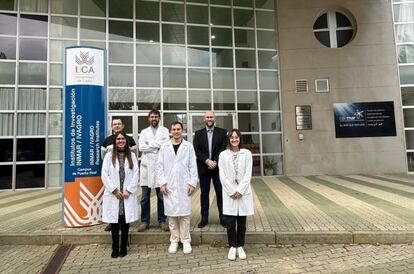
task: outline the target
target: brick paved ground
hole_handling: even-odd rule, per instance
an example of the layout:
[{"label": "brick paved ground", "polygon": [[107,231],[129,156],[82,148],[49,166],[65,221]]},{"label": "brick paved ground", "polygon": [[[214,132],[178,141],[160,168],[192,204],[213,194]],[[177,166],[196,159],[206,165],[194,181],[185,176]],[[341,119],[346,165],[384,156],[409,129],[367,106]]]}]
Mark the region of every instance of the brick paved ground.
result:
[{"label": "brick paved ground", "polygon": [[[166,245],[132,245],[128,254],[125,258],[110,259],[110,245],[92,245],[76,246],[69,255],[60,273],[159,273],[242,273],[246,274],[261,273],[414,273],[414,245],[382,245],[378,246],[368,245],[314,245],[282,246],[246,245],[247,260],[243,261],[239,260],[233,262],[226,260],[227,248],[221,247],[212,247],[207,245],[193,246],[193,253],[189,255],[183,255],[180,249],[177,254],[168,254]],[[0,245],[0,273],[40,273],[57,246],[20,246]]]}]

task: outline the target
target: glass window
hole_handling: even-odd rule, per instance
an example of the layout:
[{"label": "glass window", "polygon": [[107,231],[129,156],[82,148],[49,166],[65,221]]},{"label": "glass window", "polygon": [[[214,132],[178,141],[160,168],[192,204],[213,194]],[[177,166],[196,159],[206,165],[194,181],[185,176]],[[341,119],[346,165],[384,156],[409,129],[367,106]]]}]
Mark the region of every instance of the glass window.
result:
[{"label": "glass window", "polygon": [[213,72],[213,87],[216,89],[233,89],[234,87],[234,77],[233,70],[226,70],[214,69]]},{"label": "glass window", "polygon": [[79,45],[84,46],[93,46],[98,48],[105,49],[106,47],[106,43],[104,42],[91,41],[85,40],[80,40],[80,41]]},{"label": "glass window", "polygon": [[163,46],[162,50],[163,50],[162,56],[163,60],[163,65],[184,66],[186,57],[185,56],[185,47],[183,46]]},{"label": "glass window", "polygon": [[159,45],[147,44],[139,44],[136,46],[137,64],[152,64],[159,65],[160,63],[160,49]]},{"label": "glass window", "polygon": [[[15,14],[0,13],[0,34],[5,34],[16,35],[17,23],[17,15]],[[1,3],[0,5],[1,7]]]},{"label": "glass window", "polygon": [[0,62],[0,84],[14,84],[15,82],[15,75],[16,63],[12,62]]},{"label": "glass window", "polygon": [[16,38],[14,38],[2,37],[0,40],[0,59],[16,59]]},{"label": "glass window", "polygon": [[259,68],[264,69],[277,69],[278,59],[278,55],[277,51],[258,51],[258,58]]},{"label": "glass window", "polygon": [[404,123],[404,127],[414,127],[414,109],[403,109]]},{"label": "glass window", "polygon": [[163,116],[164,123],[163,123],[170,131],[170,126],[172,122],[178,121],[182,123],[183,123],[185,134],[187,131],[187,115],[184,113],[164,113],[164,118]]},{"label": "glass window", "polygon": [[[237,94],[237,105],[239,110],[256,110],[258,109],[258,105],[257,92],[255,91],[238,91]],[[240,118],[239,121],[241,121]]]},{"label": "glass window", "polygon": [[209,7],[205,6],[187,5],[187,23],[207,24],[208,24],[208,8]]},{"label": "glass window", "polygon": [[223,46],[232,47],[232,30],[227,28],[211,28],[211,40],[212,46]]},{"label": "glass window", "polygon": [[47,40],[45,39],[36,39],[24,38],[20,38],[19,45],[20,50],[19,51],[19,56],[20,60],[47,60]]},{"label": "glass window", "polygon": [[126,89],[110,89],[108,90],[109,96],[108,94],[109,104],[109,109],[114,110],[132,110],[134,105],[134,90]]},{"label": "glass window", "polygon": [[400,76],[400,83],[401,85],[414,84],[414,66],[412,65],[408,66],[399,66]]},{"label": "glass window", "polygon": [[264,171],[264,175],[269,176],[275,175],[279,175],[283,174],[283,156],[281,155],[276,155],[272,156],[263,156],[264,164],[263,162]]},{"label": "glass window", "polygon": [[39,15],[21,15],[20,20],[20,35],[33,36],[47,36],[48,22],[48,18],[47,16]]},{"label": "glass window", "polygon": [[109,45],[109,49],[108,54],[110,63],[119,63],[132,64],[133,62],[133,44],[120,43],[110,42]]},{"label": "glass window", "polygon": [[46,89],[32,88],[20,88],[18,92],[18,109],[21,110],[45,110],[46,108]]},{"label": "glass window", "polygon": [[223,5],[230,6],[231,4],[231,0],[210,0],[210,4]]},{"label": "glass window", "polygon": [[137,103],[136,101],[139,110],[145,110],[160,109],[161,107],[161,94],[160,90],[144,89],[137,89]]},{"label": "glass window", "polygon": [[327,13],[323,13],[325,14],[320,15],[316,20],[313,26],[313,29],[317,29],[319,30],[324,29],[328,29],[328,20]]},{"label": "glass window", "polygon": [[218,25],[231,26],[232,24],[232,22],[231,9],[227,8],[216,7],[212,7],[210,8],[211,24],[214,25]]},{"label": "glass window", "polygon": [[255,68],[256,66],[255,50],[237,50],[235,51],[236,59],[236,67],[239,68]]},{"label": "glass window", "polygon": [[282,141],[281,134],[262,134],[262,143],[263,153],[282,153]]},{"label": "glass window", "polygon": [[59,64],[50,64],[50,85],[63,85],[63,65]]},{"label": "glass window", "polygon": [[331,47],[329,32],[330,31],[321,31],[317,32],[314,32],[315,36],[320,43],[328,47]]},{"label": "glass window", "polygon": [[408,170],[409,171],[414,171],[414,152],[408,152],[407,154]]},{"label": "glass window", "polygon": [[253,7],[254,0],[233,0],[233,4],[234,6],[249,7]]},{"label": "glass window", "polygon": [[30,63],[20,63],[19,66],[19,84],[24,85],[46,85],[47,66],[46,64]]},{"label": "glass window", "polygon": [[137,67],[136,72],[136,85],[139,87],[160,87],[160,68],[156,67]]},{"label": "glass window", "polygon": [[[414,45],[397,45],[398,63],[402,64],[407,63],[414,63]],[[0,44],[1,46],[1,41]]]},{"label": "glass window", "polygon": [[17,161],[44,161],[45,159],[45,138],[27,138],[23,139],[17,139]]},{"label": "glass window", "polygon": [[12,10],[17,11],[17,0],[8,0],[6,1],[0,1],[0,9],[3,10]]},{"label": "glass window", "polygon": [[163,81],[164,87],[175,87],[179,88],[186,87],[186,83],[185,78],[186,80],[185,73],[185,69],[171,68],[163,68]]},{"label": "glass window", "polygon": [[208,69],[189,69],[188,72],[188,82],[189,88],[210,88],[210,70]]},{"label": "glass window", "polygon": [[105,20],[97,19],[93,19],[81,18],[80,21],[80,38],[83,39],[94,39],[105,40],[106,38],[106,24]]},{"label": "glass window", "polygon": [[45,135],[46,123],[45,121],[46,115],[42,113],[20,113],[17,117],[17,133],[19,136],[36,135]]},{"label": "glass window", "polygon": [[227,91],[215,90],[213,91],[214,109],[217,110],[235,110],[235,97],[234,90]]},{"label": "glass window", "polygon": [[281,131],[281,126],[280,113],[261,113],[261,119],[262,131]]},{"label": "glass window", "polygon": [[179,22],[183,23],[184,21],[184,6],[183,4],[163,3],[162,4],[162,20],[164,21],[175,22]]},{"label": "glass window", "polygon": [[[12,187],[12,166],[10,165],[1,165],[0,168],[0,189],[11,189]],[[0,4],[0,8],[2,5],[3,4]]]},{"label": "glass window", "polygon": [[256,8],[263,8],[270,9],[274,9],[274,4],[275,4],[274,2],[276,1],[272,0],[256,0]]},{"label": "glass window", "polygon": [[254,31],[252,30],[240,29],[236,29],[234,30],[235,40],[235,46],[238,47],[245,47],[254,48],[255,46],[255,40]]},{"label": "glass window", "polygon": [[187,0],[187,2],[197,3],[201,3],[208,4],[208,0]]},{"label": "glass window", "polygon": [[52,110],[63,110],[63,99],[62,97],[63,93],[61,88],[55,88],[49,90],[49,109]]},{"label": "glass window", "polygon": [[0,88],[0,110],[14,110],[14,97],[15,89],[13,88]]},{"label": "glass window", "polygon": [[109,23],[109,39],[112,40],[128,41],[132,41],[133,35],[133,23],[131,22],[110,20]]},{"label": "glass window", "polygon": [[76,38],[77,36],[77,18],[65,17],[60,17],[52,16],[51,19],[51,24],[50,35],[51,37],[66,38]]},{"label": "glass window", "polygon": [[44,184],[45,178],[45,165],[43,164],[30,164],[28,165],[17,165],[16,168],[16,188],[20,189],[23,188],[29,188],[44,187],[45,183]]},{"label": "glass window", "polygon": [[121,66],[116,66],[113,65],[109,66],[109,86],[122,86],[129,87],[129,86],[133,87],[134,86],[134,82],[133,67]]},{"label": "glass window", "polygon": [[77,42],[75,40],[71,41],[61,40],[63,41],[57,40],[50,40],[50,44],[49,48],[50,52],[50,60],[53,61],[58,61],[62,62],[64,57],[64,49],[69,46],[76,46],[77,44]]},{"label": "glass window", "polygon": [[0,113],[0,124],[2,125],[0,128],[0,136],[13,136],[13,124],[14,126],[13,114],[9,113]]},{"label": "glass window", "polygon": [[278,82],[278,76],[277,72],[267,71],[259,71],[259,77],[260,89],[277,90],[279,89]]},{"label": "glass window", "polygon": [[247,27],[254,27],[254,15],[253,10],[238,9],[234,9],[234,26]]},{"label": "glass window", "polygon": [[106,13],[106,0],[84,0],[80,1],[80,13],[81,15],[90,16],[105,17]]},{"label": "glass window", "polygon": [[256,89],[256,71],[237,70],[236,72],[237,86],[238,89]]},{"label": "glass window", "polygon": [[133,0],[122,0],[122,2],[118,0],[108,0],[109,2],[109,17],[126,18],[132,19],[133,17]]},{"label": "glass window", "polygon": [[137,22],[136,25],[136,39],[137,41],[148,42],[160,42],[159,25],[158,23],[149,23]]},{"label": "glass window", "polygon": [[163,95],[163,104],[164,110],[186,110],[186,100],[187,102],[186,95],[186,91],[184,90],[164,90]]},{"label": "glass window", "polygon": [[147,1],[137,0],[136,5],[136,17],[137,19],[148,20],[153,20],[158,21],[159,19],[159,3],[157,2],[151,2]]},{"label": "glass window", "polygon": [[78,10],[78,1],[68,0],[54,0],[49,2],[51,2],[51,11],[52,13],[71,14],[76,15]]},{"label": "glass window", "polygon": [[49,116],[49,135],[62,135],[62,114],[58,113],[50,113]]},{"label": "glass window", "polygon": [[277,92],[260,92],[260,97],[261,109],[264,110],[280,110],[280,102],[279,93]]},{"label": "glass window", "polygon": [[162,35],[163,43],[185,44],[184,28],[184,25],[177,25],[163,24],[162,27]]},{"label": "glass window", "polygon": [[239,129],[242,132],[259,132],[259,124],[258,113],[256,112],[253,112],[249,113],[238,113]]},{"label": "glass window", "polygon": [[42,12],[47,13],[47,8],[48,0],[20,0],[20,11],[38,12]]},{"label": "glass window", "polygon": [[13,139],[0,139],[0,162],[9,162],[13,161]]},{"label": "glass window", "polygon": [[207,48],[203,48],[189,47],[187,48],[188,64],[189,66],[208,67],[209,67],[210,63],[210,58],[209,49]]},{"label": "glass window", "polygon": [[[352,24],[350,19],[344,14],[339,12],[329,11],[321,15],[317,18],[313,26],[313,30],[316,38],[320,43],[328,47],[335,48],[339,48],[344,46],[349,43],[352,39],[354,35],[354,28]],[[270,39],[262,37],[266,40]]]},{"label": "glass window", "polygon": [[189,110],[202,110],[204,111],[211,110],[211,94],[210,90],[190,90],[189,93]]},{"label": "glass window", "polygon": [[399,43],[410,42],[414,42],[414,24],[412,23],[409,23],[405,24],[401,24],[395,25],[395,32],[396,42]]},{"label": "glass window", "polygon": [[213,67],[233,67],[233,53],[232,49],[222,48],[212,48],[212,59]]},{"label": "glass window", "polygon": [[207,27],[189,26],[187,28],[187,38],[188,44],[199,45],[209,45],[209,32]]},{"label": "glass window", "polygon": [[256,24],[257,28],[262,28],[275,29],[276,24],[275,21],[276,17],[274,12],[264,11],[256,11]]},{"label": "glass window", "polygon": [[260,48],[267,48],[276,49],[276,36],[274,31],[257,31],[257,47]]},{"label": "glass window", "polygon": [[62,164],[49,164],[48,167],[48,180],[47,185],[50,187],[58,187],[62,186]]}]

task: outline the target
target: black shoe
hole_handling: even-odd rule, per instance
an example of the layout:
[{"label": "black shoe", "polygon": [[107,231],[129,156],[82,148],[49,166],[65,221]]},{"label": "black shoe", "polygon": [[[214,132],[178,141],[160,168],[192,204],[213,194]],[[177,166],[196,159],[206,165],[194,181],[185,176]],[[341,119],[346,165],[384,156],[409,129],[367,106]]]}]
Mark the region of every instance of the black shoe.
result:
[{"label": "black shoe", "polygon": [[220,223],[224,228],[227,228],[226,224],[224,220],[221,220]]},{"label": "black shoe", "polygon": [[111,224],[109,224],[105,227],[104,231],[111,231]]},{"label": "black shoe", "polygon": [[127,255],[127,250],[125,249],[126,250],[121,250],[119,254],[120,257],[123,257]]},{"label": "black shoe", "polygon": [[111,256],[112,258],[116,258],[119,257],[119,251],[113,250]]},{"label": "black shoe", "polygon": [[203,220],[203,218],[199,224],[198,223],[198,228],[202,228],[206,226],[208,223],[208,221],[207,220]]}]

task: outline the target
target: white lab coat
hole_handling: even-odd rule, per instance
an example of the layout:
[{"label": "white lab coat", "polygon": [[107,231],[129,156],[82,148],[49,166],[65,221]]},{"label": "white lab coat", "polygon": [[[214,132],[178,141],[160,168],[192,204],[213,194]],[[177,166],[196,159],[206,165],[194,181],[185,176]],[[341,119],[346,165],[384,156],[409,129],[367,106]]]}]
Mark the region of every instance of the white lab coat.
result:
[{"label": "white lab coat", "polygon": [[[117,159],[115,168],[112,163],[112,153],[107,153],[104,159],[101,175],[102,181],[105,187],[105,190],[103,198],[103,207],[102,218],[103,222],[112,223],[118,223],[119,209],[119,201],[112,192],[116,189],[120,190],[119,163]],[[128,160],[125,157],[125,163],[124,167],[125,171],[125,176],[123,190],[131,193],[128,199],[124,199],[124,207],[126,223],[130,223],[138,220],[138,206],[137,189],[139,181],[139,170],[137,158],[134,153],[130,153],[133,161],[133,169],[129,168]]]},{"label": "white lab coat", "polygon": [[141,157],[140,176],[140,186],[146,186],[154,188],[156,183],[155,180],[156,169],[156,165],[158,157],[158,151],[162,145],[170,140],[169,135],[168,129],[162,126],[159,126],[156,132],[155,137],[150,126],[142,130],[140,134],[138,148],[142,153]]},{"label": "white lab coat", "polygon": [[[238,185],[236,182],[236,176],[233,161],[233,156],[231,151],[228,149],[220,153],[219,158],[219,175],[223,190],[223,215],[241,216],[254,215],[253,195],[250,182],[251,182],[252,170],[252,155],[250,151],[246,149],[240,149],[238,163],[238,173],[237,177]],[[240,199],[234,199],[229,197],[238,191],[242,195]]]},{"label": "white lab coat", "polygon": [[160,187],[166,183],[169,192],[168,195],[164,195],[164,205],[165,215],[174,217],[179,216],[187,216],[191,214],[191,197],[187,193],[188,185],[197,186],[198,175],[197,170],[196,157],[194,149],[192,144],[183,139],[176,156],[171,141],[165,144],[160,148],[157,165],[157,186]]}]

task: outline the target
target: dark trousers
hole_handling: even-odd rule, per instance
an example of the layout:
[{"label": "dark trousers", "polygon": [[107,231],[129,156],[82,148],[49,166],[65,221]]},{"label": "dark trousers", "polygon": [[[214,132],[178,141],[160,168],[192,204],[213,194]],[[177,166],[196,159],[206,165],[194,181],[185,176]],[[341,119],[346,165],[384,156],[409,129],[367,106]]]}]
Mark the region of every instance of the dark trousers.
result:
[{"label": "dark trousers", "polygon": [[[225,214],[224,219],[226,223],[227,229],[228,242],[230,247],[240,247],[244,246],[245,241],[246,225],[246,216],[234,216],[226,215]],[[236,226],[236,222],[237,224],[237,229]]]},{"label": "dark trousers", "polygon": [[[151,190],[152,189],[147,186],[142,186],[141,211],[141,222],[143,223],[150,224],[150,202]],[[160,188],[155,188],[156,190],[157,200],[157,204],[158,222],[161,223],[166,222],[166,216],[164,213],[164,209],[163,196],[161,192],[160,193]]]},{"label": "dark trousers", "polygon": [[121,251],[125,251],[127,250],[128,236],[129,228],[129,224],[127,224],[125,219],[125,215],[119,215],[118,223],[113,223],[111,224],[112,242],[112,250],[115,251],[119,251],[119,230],[121,230],[121,244],[120,249]]},{"label": "dark trousers", "polygon": [[208,220],[209,212],[209,199],[210,185],[212,179],[213,181],[213,185],[216,193],[217,207],[218,208],[220,221],[222,220],[223,216],[222,187],[219,177],[219,172],[209,172],[206,174],[200,175],[200,183],[201,193],[200,197],[201,207],[201,214],[202,220]]}]

